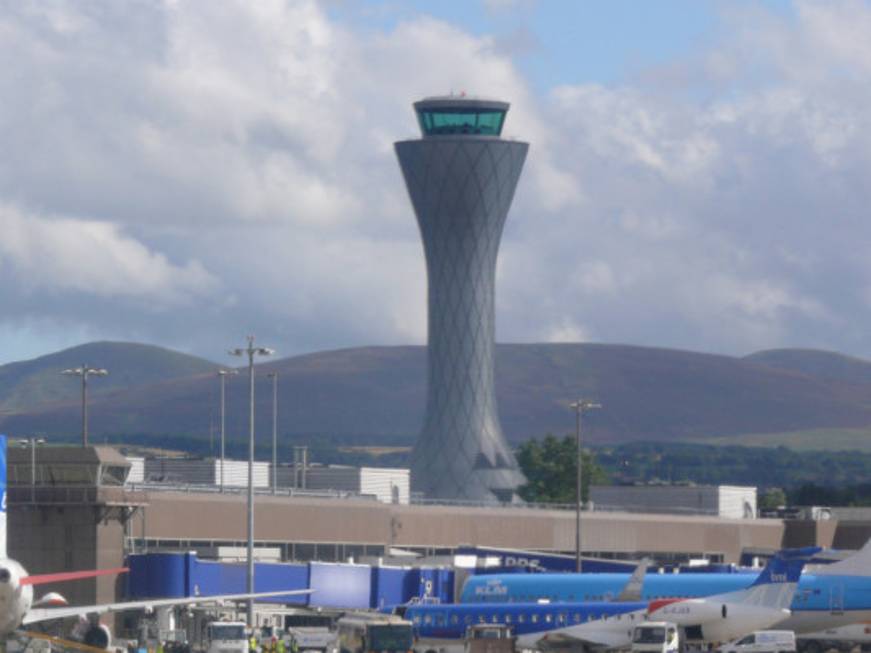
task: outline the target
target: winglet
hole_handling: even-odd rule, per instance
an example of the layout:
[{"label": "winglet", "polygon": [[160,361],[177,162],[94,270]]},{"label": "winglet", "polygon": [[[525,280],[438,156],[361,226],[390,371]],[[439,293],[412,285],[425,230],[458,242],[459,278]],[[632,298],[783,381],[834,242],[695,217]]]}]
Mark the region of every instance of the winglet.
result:
[{"label": "winglet", "polygon": [[642,589],[648,565],[650,564],[650,560],[644,557],[639,563],[624,587],[614,600],[620,602],[636,602],[642,600]]}]

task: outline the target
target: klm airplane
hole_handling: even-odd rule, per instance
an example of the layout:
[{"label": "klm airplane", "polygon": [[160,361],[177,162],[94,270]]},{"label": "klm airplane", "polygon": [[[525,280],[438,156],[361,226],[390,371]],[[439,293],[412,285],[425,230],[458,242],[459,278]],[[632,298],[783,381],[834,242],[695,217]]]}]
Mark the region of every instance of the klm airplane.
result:
[{"label": "klm airplane", "polygon": [[[802,575],[791,604],[791,616],[778,623],[774,627],[805,633],[871,620],[871,539],[863,548],[854,555],[836,563],[817,567]],[[627,578],[626,574],[506,574],[469,577],[459,598],[462,603],[478,604],[483,603],[578,602],[610,600],[618,594]],[[660,599],[681,598],[697,598],[738,591],[749,586],[752,577],[743,574],[650,574],[644,582],[640,598],[652,602]]]},{"label": "klm airplane", "polygon": [[650,602],[640,598],[646,563],[641,564],[613,601],[592,601],[556,603],[487,603],[446,605],[432,604],[411,604],[396,611],[412,622],[417,653],[430,653],[460,650],[470,627],[488,625],[509,626],[517,640],[517,648],[543,650],[554,648],[629,648],[634,626],[648,619],[673,622],[682,628],[689,639],[700,642],[726,641],[769,626],[786,618],[804,563],[818,548],[780,552],[748,588],[700,599],[672,598]]}]

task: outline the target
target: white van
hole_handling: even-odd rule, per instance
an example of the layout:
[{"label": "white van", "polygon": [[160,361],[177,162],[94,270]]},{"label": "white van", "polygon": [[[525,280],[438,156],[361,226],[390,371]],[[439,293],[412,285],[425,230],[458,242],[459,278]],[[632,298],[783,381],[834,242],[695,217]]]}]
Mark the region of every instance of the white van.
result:
[{"label": "white van", "polygon": [[780,630],[755,631],[740,639],[725,645],[719,649],[720,653],[796,653],[796,639],[793,631]]},{"label": "white van", "polygon": [[631,647],[632,653],[678,653],[680,646],[680,640],[678,628],[673,622],[644,622],[635,626],[632,635],[632,643]]}]

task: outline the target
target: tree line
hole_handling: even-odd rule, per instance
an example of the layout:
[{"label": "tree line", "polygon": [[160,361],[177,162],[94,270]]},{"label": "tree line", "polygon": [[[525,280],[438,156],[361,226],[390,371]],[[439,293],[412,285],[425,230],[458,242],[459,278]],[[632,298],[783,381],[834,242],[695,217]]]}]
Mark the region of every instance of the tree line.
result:
[{"label": "tree line", "polygon": [[[857,452],[795,451],[785,447],[771,448],[676,443],[646,442],[592,447],[584,450],[582,468],[582,495],[587,501],[589,484],[658,483],[680,483],[750,485],[760,488],[760,506],[806,505],[871,506],[871,461],[871,454]],[[517,459],[529,482],[520,492],[526,501],[568,503],[575,501],[577,460],[574,436],[548,435],[541,439],[531,439],[521,444],[517,451]]]}]

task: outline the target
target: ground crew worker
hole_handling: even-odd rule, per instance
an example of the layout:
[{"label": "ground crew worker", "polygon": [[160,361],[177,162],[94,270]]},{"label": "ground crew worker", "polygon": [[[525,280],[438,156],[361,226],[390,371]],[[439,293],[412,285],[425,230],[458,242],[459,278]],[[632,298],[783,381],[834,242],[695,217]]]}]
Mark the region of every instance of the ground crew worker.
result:
[{"label": "ground crew worker", "polygon": [[255,635],[252,632],[249,642],[249,653],[258,653],[258,643]]},{"label": "ground crew worker", "polygon": [[275,652],[273,653],[286,653],[286,648],[285,643],[283,638],[279,638],[276,644]]},{"label": "ground crew worker", "polygon": [[295,638],[291,638],[291,653],[299,653],[299,647],[297,642]]}]

